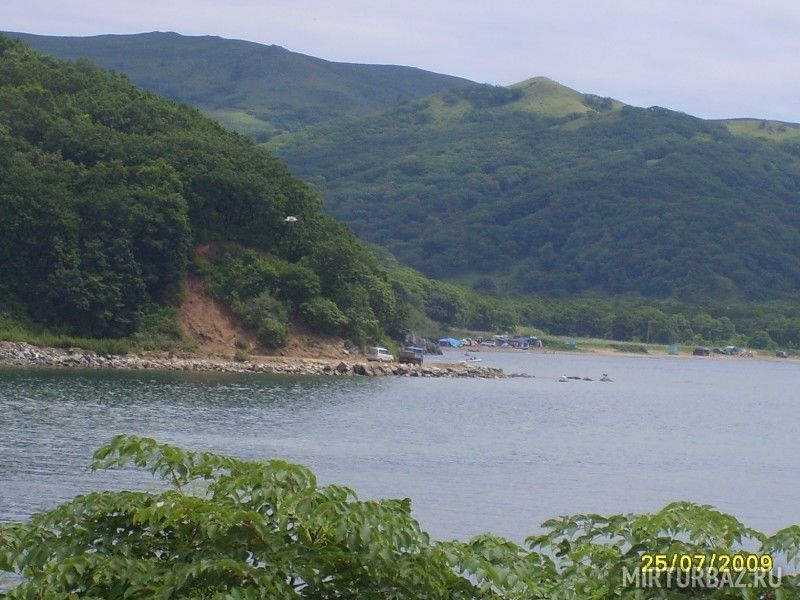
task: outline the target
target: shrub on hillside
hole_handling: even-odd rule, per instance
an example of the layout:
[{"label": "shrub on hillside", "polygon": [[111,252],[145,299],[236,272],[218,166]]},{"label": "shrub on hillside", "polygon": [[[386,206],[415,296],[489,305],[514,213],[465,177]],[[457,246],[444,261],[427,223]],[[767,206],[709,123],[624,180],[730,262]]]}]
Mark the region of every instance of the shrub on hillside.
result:
[{"label": "shrub on hillside", "polygon": [[347,317],[333,301],[321,297],[317,297],[300,305],[299,311],[302,318],[308,325],[325,333],[332,334],[340,334],[346,327],[348,323]]},{"label": "shrub on hillside", "polygon": [[253,298],[243,301],[234,302],[233,306],[234,310],[244,321],[247,325],[256,330],[259,340],[265,347],[274,349],[284,345],[289,334],[288,316],[286,308],[281,302],[273,297],[267,292],[263,292]]},{"label": "shrub on hillside", "polygon": [[265,317],[259,323],[257,329],[257,333],[259,341],[264,347],[271,349],[276,349],[285,345],[288,338],[289,330],[289,324],[274,317]]}]

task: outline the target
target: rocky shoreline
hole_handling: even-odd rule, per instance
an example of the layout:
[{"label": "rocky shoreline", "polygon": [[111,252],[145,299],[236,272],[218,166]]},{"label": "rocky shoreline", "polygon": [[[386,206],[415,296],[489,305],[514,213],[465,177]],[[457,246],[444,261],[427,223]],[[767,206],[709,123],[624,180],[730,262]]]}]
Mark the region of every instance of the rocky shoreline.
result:
[{"label": "rocky shoreline", "polygon": [[0,366],[62,368],[142,370],[281,374],[316,376],[320,375],[345,377],[350,376],[464,377],[469,378],[498,379],[507,377],[501,369],[457,364],[424,364],[420,366],[395,363],[380,363],[350,358],[342,361],[301,358],[264,357],[253,362],[248,361],[240,362],[213,358],[189,357],[121,355],[104,356],[94,352],[76,348],[65,349],[34,346],[23,342],[0,342]]}]

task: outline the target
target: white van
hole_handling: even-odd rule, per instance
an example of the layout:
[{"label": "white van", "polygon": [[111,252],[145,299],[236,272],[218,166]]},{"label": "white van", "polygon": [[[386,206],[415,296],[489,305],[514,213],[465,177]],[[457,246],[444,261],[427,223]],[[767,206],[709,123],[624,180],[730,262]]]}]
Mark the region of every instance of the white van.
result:
[{"label": "white van", "polygon": [[380,347],[372,347],[368,349],[366,356],[368,361],[385,361],[390,362],[394,361],[394,356],[386,348]]}]

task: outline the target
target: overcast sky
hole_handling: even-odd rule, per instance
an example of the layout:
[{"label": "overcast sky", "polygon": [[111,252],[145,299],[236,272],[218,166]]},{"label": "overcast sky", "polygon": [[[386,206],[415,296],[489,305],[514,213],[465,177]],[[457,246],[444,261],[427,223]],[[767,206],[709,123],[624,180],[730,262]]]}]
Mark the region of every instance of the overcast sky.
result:
[{"label": "overcast sky", "polygon": [[0,0],[0,29],[52,35],[87,35],[152,31],[175,31],[189,35],[209,34],[273,44],[329,60],[409,65],[493,84],[509,84],[543,74],[578,90],[616,98],[638,106],[658,105],[708,118],[752,116],[800,122],[800,0],[489,0],[178,0]]}]

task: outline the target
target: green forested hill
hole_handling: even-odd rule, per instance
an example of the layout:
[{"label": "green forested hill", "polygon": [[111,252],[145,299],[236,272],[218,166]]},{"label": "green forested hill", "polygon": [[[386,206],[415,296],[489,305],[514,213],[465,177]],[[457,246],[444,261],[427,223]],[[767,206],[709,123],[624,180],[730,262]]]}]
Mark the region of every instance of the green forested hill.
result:
[{"label": "green forested hill", "polygon": [[[628,298],[508,299],[476,294],[454,285],[427,279],[384,255],[382,268],[343,226],[321,212],[321,201],[276,159],[244,137],[228,132],[195,110],[139,90],[123,76],[109,75],[84,61],[72,65],[38,55],[24,45],[0,36],[0,339],[32,339],[75,346],[74,336],[134,337],[102,344],[107,348],[161,347],[177,334],[173,320],[180,283],[189,269],[206,276],[210,292],[227,302],[268,347],[282,344],[290,321],[308,323],[314,330],[340,334],[362,343],[410,328],[431,333],[452,328],[490,331],[532,327],[554,334],[611,337],[622,340],[709,342],[726,341],[758,347],[800,347],[800,316],[795,302],[748,305],[715,302],[685,303]],[[655,112],[624,108],[616,102],[581,95],[545,80],[533,80],[511,90],[484,89],[439,96],[425,106],[406,105],[395,118],[437,134],[417,147],[418,159],[408,152],[414,136],[387,137],[383,151],[400,194],[415,171],[424,175],[432,164],[439,174],[454,171],[472,191],[496,177],[489,168],[477,174],[448,164],[455,156],[489,156],[495,151],[466,135],[450,138],[450,124],[470,124],[476,136],[508,120],[532,126],[523,137],[532,149],[541,140],[580,125],[610,128],[615,119],[631,128],[629,111],[653,132]],[[490,210],[468,194],[449,210],[418,191],[417,204],[407,218],[391,216],[390,194],[344,215],[358,223],[377,215],[377,241],[419,240],[406,246],[439,253],[429,260],[431,271],[449,265],[442,257],[472,256],[476,265],[464,270],[480,288],[490,291],[498,284],[519,285],[525,268],[491,271],[492,253],[507,252],[509,239],[500,230],[513,225],[513,206],[504,208],[502,192]],[[791,270],[795,214],[785,209],[771,183],[751,192],[776,210],[769,236],[775,265],[765,278]],[[733,145],[783,185],[796,175],[786,163],[787,147],[742,138]],[[750,233],[762,231],[736,214],[737,233],[724,246],[734,261],[751,252]],[[665,149],[684,147],[696,120],[671,114],[674,133],[659,137]],[[473,206],[485,211],[478,232],[490,232],[487,243],[456,224]],[[190,248],[204,242],[218,242],[221,250],[211,264],[190,263]],[[564,157],[553,156],[534,175],[583,158],[584,148],[565,149]],[[710,149],[731,142],[719,125],[705,123]],[[334,143],[321,137],[315,157],[329,167],[334,161],[324,155]],[[496,167],[511,182],[524,180],[526,168]],[[521,160],[514,137],[508,133],[502,155]],[[377,132],[353,126],[354,139],[372,140]],[[647,165],[674,160],[665,156],[649,155]],[[419,227],[433,213],[438,220],[426,231]],[[439,180],[418,177],[419,191]],[[608,145],[625,149],[627,145],[608,135]],[[588,268],[607,269],[610,265],[593,259]],[[706,268],[700,259],[689,262],[692,271]],[[352,169],[356,162],[339,161],[340,169]],[[655,237],[641,247],[658,250]],[[749,129],[766,134],[758,124],[745,123]],[[786,188],[784,197],[795,198],[796,188]],[[659,222],[653,216],[646,221],[657,231]],[[597,204],[615,196],[598,194]],[[561,218],[554,231],[570,223]],[[766,283],[769,294],[782,291]],[[391,148],[407,153],[393,158]],[[463,185],[451,176],[450,185]]]},{"label": "green forested hill", "polygon": [[231,241],[211,279],[215,291],[260,334],[266,345],[281,345],[290,317],[306,320],[311,326],[363,340],[376,338],[399,323],[400,315],[394,292],[371,254],[362,247],[348,229],[322,213],[320,199],[286,170],[282,163],[248,139],[228,131],[193,109],[139,90],[124,76],[110,75],[84,61],[73,65],[39,55],[23,44],[0,35],[0,322],[16,309],[57,331],[84,336],[125,336],[137,332],[148,317],[171,305],[177,297],[191,247],[202,242]]},{"label": "green forested hill", "polygon": [[280,47],[210,36],[190,37],[172,33],[153,32],[133,35],[105,35],[90,37],[61,37],[14,33],[7,34],[20,39],[41,52],[68,60],[86,58],[101,66],[128,75],[137,85],[166,97],[196,106],[232,129],[263,139],[275,133],[342,116],[357,116],[385,109],[403,100],[416,99],[454,87],[475,85],[464,79],[401,66],[336,63],[292,52]]},{"label": "green forested hill", "polygon": [[277,137],[269,144],[298,176],[316,185],[324,194],[329,212],[351,224],[359,236],[389,248],[402,261],[432,276],[472,283],[480,289],[553,295],[588,293],[708,300],[766,299],[800,293],[800,142],[790,125],[777,129],[751,121],[711,122],[656,107],[645,109],[579,93],[540,77],[508,88],[481,87],[445,93],[397,107],[378,116],[340,121]]}]

